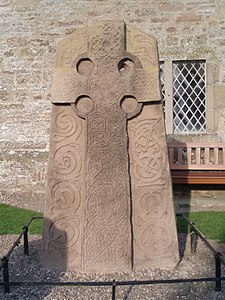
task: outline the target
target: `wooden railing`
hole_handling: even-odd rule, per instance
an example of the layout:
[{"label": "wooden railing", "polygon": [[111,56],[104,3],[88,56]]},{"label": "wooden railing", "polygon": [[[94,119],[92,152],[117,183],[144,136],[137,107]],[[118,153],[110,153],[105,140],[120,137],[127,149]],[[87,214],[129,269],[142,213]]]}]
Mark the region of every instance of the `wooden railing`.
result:
[{"label": "wooden railing", "polygon": [[169,159],[170,167],[173,183],[202,184],[225,184],[225,143],[196,143],[192,142],[182,143],[173,143],[169,142],[168,145]]}]

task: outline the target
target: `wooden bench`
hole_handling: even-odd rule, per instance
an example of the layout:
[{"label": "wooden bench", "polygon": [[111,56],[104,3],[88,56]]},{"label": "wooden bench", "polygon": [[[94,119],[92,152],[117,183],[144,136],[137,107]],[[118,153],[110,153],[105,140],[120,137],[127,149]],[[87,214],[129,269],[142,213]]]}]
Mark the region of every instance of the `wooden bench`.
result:
[{"label": "wooden bench", "polygon": [[197,143],[193,142],[181,143],[177,143],[169,142],[168,145],[169,160],[172,179],[173,183],[178,184],[225,184],[225,143],[215,143],[207,142]]}]

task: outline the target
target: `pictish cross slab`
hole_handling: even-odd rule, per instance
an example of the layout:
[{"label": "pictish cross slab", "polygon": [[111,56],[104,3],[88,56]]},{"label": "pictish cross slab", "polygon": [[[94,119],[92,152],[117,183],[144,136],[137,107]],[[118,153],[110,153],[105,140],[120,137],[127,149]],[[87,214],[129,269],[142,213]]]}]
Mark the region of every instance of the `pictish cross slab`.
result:
[{"label": "pictish cross slab", "polygon": [[174,266],[179,260],[177,248],[176,227],[174,215],[166,146],[162,104],[160,100],[159,69],[156,39],[119,21],[93,21],[89,26],[76,30],[57,46],[56,67],[54,71],[52,97],[52,112],[49,165],[48,170],[47,198],[49,205],[46,206],[43,245],[43,262],[51,266],[85,272],[128,272],[135,268],[142,268],[152,266]]},{"label": "pictish cross slab", "polygon": [[[127,135],[127,120],[140,112],[143,102],[149,100],[151,91],[150,81],[137,57],[125,52],[125,26],[123,22],[94,22],[89,29],[88,44],[88,52],[77,58],[72,69],[67,72],[63,69],[56,70],[54,81],[55,88],[52,103],[70,103],[78,115],[87,120],[87,163],[86,212],[86,226],[84,234],[84,240],[83,269],[92,270],[96,264],[102,268],[117,268],[121,265],[131,268],[131,254],[130,193],[130,184],[128,160]],[[121,247],[121,257],[117,257],[116,262],[111,260],[111,254],[117,247]],[[60,86],[67,86],[66,90]]]}]

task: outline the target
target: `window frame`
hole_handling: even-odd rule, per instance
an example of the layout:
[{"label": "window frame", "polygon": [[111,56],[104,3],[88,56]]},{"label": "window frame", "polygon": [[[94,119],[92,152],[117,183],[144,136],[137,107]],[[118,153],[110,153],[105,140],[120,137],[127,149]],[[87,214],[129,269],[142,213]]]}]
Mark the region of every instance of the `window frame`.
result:
[{"label": "window frame", "polygon": [[[165,99],[164,106],[165,118],[166,132],[169,136],[169,134],[178,136],[179,135],[202,135],[214,132],[215,128],[215,115],[214,104],[213,81],[213,66],[207,63],[206,59],[198,59],[186,59],[160,60],[160,64],[164,64],[164,90]],[[173,63],[178,61],[205,61],[205,105],[206,109],[205,114],[206,123],[205,127],[205,131],[183,132],[174,132],[173,119]]]}]

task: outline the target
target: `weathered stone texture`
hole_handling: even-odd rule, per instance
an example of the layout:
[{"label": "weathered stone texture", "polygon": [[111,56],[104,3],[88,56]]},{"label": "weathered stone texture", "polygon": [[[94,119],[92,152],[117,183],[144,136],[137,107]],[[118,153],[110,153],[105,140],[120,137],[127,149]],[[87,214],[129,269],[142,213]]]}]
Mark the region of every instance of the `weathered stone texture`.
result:
[{"label": "weathered stone texture", "polygon": [[176,19],[177,22],[197,22],[201,21],[201,15],[189,14],[180,14],[182,15],[178,15]]},{"label": "weathered stone texture", "polygon": [[225,98],[225,86],[217,85],[219,86],[215,85],[214,91],[215,95],[215,106],[217,109],[224,108]]},{"label": "weathered stone texture", "polygon": [[[52,84],[52,68],[55,57],[56,45],[64,36],[83,26],[88,20],[96,18],[108,19],[119,18],[147,33],[156,36],[158,40],[160,60],[169,59],[175,60],[182,59],[205,59],[209,63],[213,63],[213,68],[219,69],[219,74],[214,80],[222,89],[225,85],[224,41],[225,15],[224,0],[188,1],[92,1],[53,0],[49,1],[2,0],[0,4],[1,24],[0,47],[0,89],[1,101],[0,106],[1,110],[0,119],[1,125],[0,138],[2,151],[8,153],[12,148],[25,162],[27,153],[22,151],[28,144],[33,153],[41,158],[37,162],[37,169],[43,173],[47,158],[48,146],[48,132],[50,116],[50,88]],[[33,209],[37,208],[36,193],[37,188],[44,193],[44,187],[39,189],[38,181],[29,182],[30,174],[26,171],[26,165],[21,164],[20,175],[24,183],[23,188],[16,186],[16,171],[12,158],[2,155],[0,164],[1,174],[7,174],[7,179],[0,174],[2,201],[9,199],[11,195],[7,188],[6,182],[11,183],[11,189],[18,198],[19,205],[23,206],[23,196],[33,204]],[[224,140],[219,129],[218,136],[213,133],[214,139]],[[31,196],[25,191],[24,186],[33,191]],[[38,207],[43,208],[44,199],[41,195],[39,199],[42,204]],[[225,106],[223,102],[219,100],[220,109]],[[46,153],[44,162],[42,155],[44,151]],[[30,171],[33,165],[29,163]],[[223,117],[219,113],[218,118]],[[40,147],[44,143],[44,148]]]},{"label": "weathered stone texture", "polygon": [[137,268],[145,268],[147,265],[153,267],[173,267],[178,263],[177,243],[177,239],[173,229],[176,227],[173,208],[169,199],[172,199],[171,180],[169,176],[169,170],[167,158],[167,149],[163,132],[164,125],[163,121],[160,117],[163,113],[161,105],[146,105],[143,109],[142,114],[128,124],[128,129],[130,140],[131,174],[131,185],[133,204],[133,214],[134,246],[134,266]]},{"label": "weathered stone texture", "polygon": [[79,29],[59,43],[54,72],[52,94],[52,110],[50,144],[45,216],[42,249],[42,259],[43,267],[89,272],[110,272],[130,271],[134,268],[156,267],[171,268],[175,267],[179,260],[178,246],[169,167],[159,80],[159,66],[156,40],[120,21],[105,21],[92,22],[86,27]]}]

